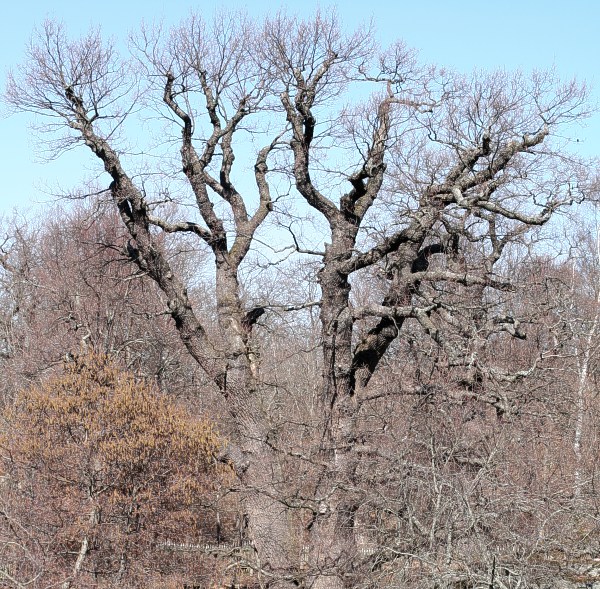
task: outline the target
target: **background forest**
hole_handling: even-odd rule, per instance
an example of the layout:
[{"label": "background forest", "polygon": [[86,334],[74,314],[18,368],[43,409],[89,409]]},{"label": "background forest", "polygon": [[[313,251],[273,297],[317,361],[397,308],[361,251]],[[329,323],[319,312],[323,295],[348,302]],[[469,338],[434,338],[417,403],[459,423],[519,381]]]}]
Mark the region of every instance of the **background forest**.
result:
[{"label": "background forest", "polygon": [[209,21],[194,15],[171,30],[140,26],[125,57],[97,31],[73,40],[59,23],[48,21],[37,31],[21,67],[10,74],[4,99],[15,111],[35,113],[48,150],[86,150],[101,174],[34,221],[5,220],[0,259],[0,360],[2,364],[0,456],[0,581],[6,587],[138,587],[227,586],[332,589],[367,587],[534,587],[595,582],[600,547],[596,386],[600,324],[600,237],[595,210],[598,187],[596,164],[573,151],[573,129],[591,113],[586,86],[548,73],[458,73],[423,64],[402,44],[380,49],[368,27],[348,34],[332,14],[304,20],[280,14],[260,22],[226,14]]}]

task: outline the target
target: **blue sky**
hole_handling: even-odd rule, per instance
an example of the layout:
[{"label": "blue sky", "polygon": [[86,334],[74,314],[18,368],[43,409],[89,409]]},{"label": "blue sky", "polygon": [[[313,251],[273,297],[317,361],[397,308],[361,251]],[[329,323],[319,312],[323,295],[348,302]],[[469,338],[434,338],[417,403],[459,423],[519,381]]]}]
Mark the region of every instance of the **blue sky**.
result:
[{"label": "blue sky", "polygon": [[[474,69],[521,69],[525,71],[555,67],[563,78],[577,77],[590,83],[594,100],[600,104],[600,28],[600,2],[589,0],[574,0],[570,3],[554,0],[507,0],[500,2],[465,0],[430,0],[426,2],[406,1],[351,0],[338,4],[338,13],[347,29],[352,29],[372,17],[380,41],[383,46],[399,38],[418,51],[422,62],[432,63],[468,72]],[[163,19],[168,23],[176,23],[194,9],[210,16],[217,8],[245,9],[249,14],[260,15],[267,10],[266,5],[255,1],[217,2],[210,0],[195,3],[181,0],[105,0],[100,3],[88,2],[31,0],[27,2],[12,2],[3,8],[3,22],[0,26],[0,74],[4,80],[9,69],[22,61],[24,49],[35,26],[49,16],[63,21],[72,35],[83,33],[92,25],[100,25],[106,35],[123,39],[143,20]],[[69,153],[51,162],[41,161],[38,138],[29,130],[32,120],[26,115],[8,115],[5,108],[0,107],[0,163],[3,182],[0,194],[0,213],[36,208],[52,200],[52,194],[61,189],[74,188],[98,171],[97,162],[85,150]],[[585,155],[600,154],[600,114],[593,116],[588,127],[580,132],[580,148]],[[300,3],[273,2],[269,6],[270,13],[285,6],[289,12],[310,13],[329,4],[312,0],[304,0]]]}]

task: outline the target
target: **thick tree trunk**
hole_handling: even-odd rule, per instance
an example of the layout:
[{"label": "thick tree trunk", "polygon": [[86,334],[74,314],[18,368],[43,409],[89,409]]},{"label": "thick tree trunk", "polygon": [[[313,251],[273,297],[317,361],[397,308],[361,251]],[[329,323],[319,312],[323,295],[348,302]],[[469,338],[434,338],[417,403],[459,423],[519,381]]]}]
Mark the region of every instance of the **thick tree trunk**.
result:
[{"label": "thick tree trunk", "polygon": [[328,246],[319,278],[322,291],[321,318],[323,339],[322,411],[324,415],[321,454],[321,461],[327,465],[327,472],[322,473],[321,483],[317,488],[317,497],[321,502],[310,531],[309,567],[311,571],[308,586],[324,589],[338,589],[347,585],[346,574],[351,571],[356,552],[354,519],[358,506],[352,489],[357,465],[354,444],[356,436],[356,407],[355,384],[352,368],[352,346],[353,320],[350,304],[350,286],[347,274],[340,270],[340,264],[349,258],[355,246],[356,228],[340,221],[332,230],[332,244]]},{"label": "thick tree trunk", "polygon": [[250,327],[245,320],[246,314],[240,299],[236,265],[231,264],[227,252],[218,252],[216,256],[216,287],[217,309],[221,337],[224,347],[225,371],[219,384],[221,391],[228,401],[228,409],[233,421],[235,439],[230,441],[237,446],[238,462],[235,466],[241,485],[242,508],[248,521],[248,535],[256,551],[256,560],[250,563],[269,587],[284,589],[291,586],[291,572],[298,569],[298,563],[294,561],[293,541],[295,536],[288,523],[288,509],[283,501],[277,485],[281,480],[277,459],[272,448],[266,443],[269,435],[269,416],[265,414],[249,344]]}]

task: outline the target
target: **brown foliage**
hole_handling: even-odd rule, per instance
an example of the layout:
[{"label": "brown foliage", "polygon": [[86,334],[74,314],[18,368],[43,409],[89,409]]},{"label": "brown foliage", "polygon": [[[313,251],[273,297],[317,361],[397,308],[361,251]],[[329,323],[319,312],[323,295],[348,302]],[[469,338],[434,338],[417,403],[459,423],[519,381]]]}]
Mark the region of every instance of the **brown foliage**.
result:
[{"label": "brown foliage", "polygon": [[72,578],[73,586],[103,585],[117,580],[130,585],[137,576],[183,572],[171,570],[172,563],[160,546],[169,539],[200,538],[205,532],[206,509],[213,499],[218,479],[227,475],[223,468],[216,466],[214,455],[220,444],[219,437],[207,421],[193,417],[145,382],[120,369],[104,355],[89,353],[67,362],[63,374],[18,394],[13,406],[5,412],[6,428],[1,440],[5,519],[1,534],[30,557],[13,559],[13,574],[22,579],[39,576],[45,582],[67,582]]}]

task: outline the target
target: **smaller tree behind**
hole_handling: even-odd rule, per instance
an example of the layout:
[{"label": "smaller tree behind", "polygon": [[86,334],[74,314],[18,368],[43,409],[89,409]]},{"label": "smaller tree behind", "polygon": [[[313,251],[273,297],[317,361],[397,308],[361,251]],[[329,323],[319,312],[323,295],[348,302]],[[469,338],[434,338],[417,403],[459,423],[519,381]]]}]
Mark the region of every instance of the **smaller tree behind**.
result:
[{"label": "smaller tree behind", "polygon": [[69,361],[62,374],[39,386],[21,392],[5,415],[7,427],[1,440],[3,484],[0,493],[4,518],[0,526],[5,581],[13,580],[16,586],[36,579],[45,586],[59,584],[65,587],[111,586],[115,583],[135,587],[142,578],[144,586],[152,585],[153,579],[162,586],[172,577],[196,575],[192,568],[201,564],[174,559],[162,549],[167,540],[183,541],[203,536],[210,521],[205,509],[215,494],[218,479],[226,474],[215,465],[214,454],[219,446],[219,439],[208,422],[192,417],[146,383],[121,370],[106,356],[90,353]]}]

